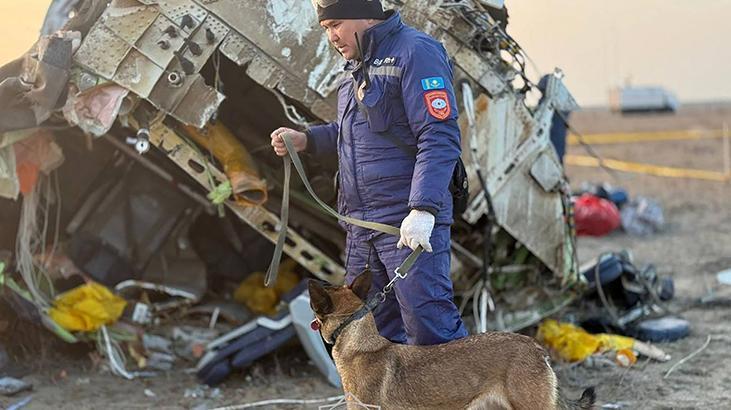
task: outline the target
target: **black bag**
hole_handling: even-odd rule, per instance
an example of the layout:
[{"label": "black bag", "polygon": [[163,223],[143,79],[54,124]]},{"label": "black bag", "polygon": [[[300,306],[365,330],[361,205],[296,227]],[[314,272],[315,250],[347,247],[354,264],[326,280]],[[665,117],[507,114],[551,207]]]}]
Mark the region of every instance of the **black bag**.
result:
[{"label": "black bag", "polygon": [[461,216],[467,209],[469,201],[469,184],[466,169],[461,157],[459,157],[455,166],[451,180],[450,182],[449,189],[453,199],[453,217]]}]

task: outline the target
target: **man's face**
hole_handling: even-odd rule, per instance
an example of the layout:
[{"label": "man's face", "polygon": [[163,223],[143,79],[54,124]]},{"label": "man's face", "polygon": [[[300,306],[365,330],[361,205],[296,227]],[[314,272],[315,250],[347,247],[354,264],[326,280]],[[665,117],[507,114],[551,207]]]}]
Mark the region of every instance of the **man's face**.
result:
[{"label": "man's face", "polygon": [[361,19],[357,20],[351,19],[332,19],[328,20],[323,20],[320,24],[327,33],[329,41],[333,44],[346,60],[355,60],[360,58],[355,36],[357,34],[362,42],[363,34],[369,27],[377,24],[377,20],[367,19]]}]

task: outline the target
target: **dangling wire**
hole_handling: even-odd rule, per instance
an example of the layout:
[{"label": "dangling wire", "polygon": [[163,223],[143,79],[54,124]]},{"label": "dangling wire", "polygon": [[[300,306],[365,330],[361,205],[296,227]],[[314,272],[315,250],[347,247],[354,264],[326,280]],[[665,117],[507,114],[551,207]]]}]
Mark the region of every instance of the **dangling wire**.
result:
[{"label": "dangling wire", "polygon": [[495,212],[485,176],[482,171],[479,160],[479,155],[477,143],[477,135],[476,112],[474,104],[474,94],[469,83],[466,81],[462,83],[463,101],[470,131],[470,145],[471,159],[481,186],[487,207],[486,212],[486,222],[483,241],[482,278],[472,295],[473,301],[473,310],[478,332],[483,333],[487,331],[487,313],[495,311],[495,304],[492,294],[490,276],[490,268],[492,261],[492,234]]},{"label": "dangling wire", "polygon": [[292,105],[287,103],[283,95],[277,90],[271,89],[270,91],[275,95],[283,109],[285,115],[289,121],[298,126],[302,129],[306,129],[312,124],[307,121],[305,117],[299,113],[297,109]]},{"label": "dangling wire", "polygon": [[[34,258],[35,255],[42,254],[46,249],[46,239],[48,226],[50,199],[59,195],[53,193],[53,189],[48,177],[41,175],[32,190],[23,199],[16,242],[16,261],[17,268],[36,306],[43,310],[51,307],[51,300],[54,294],[52,283],[43,266],[43,260]],[[43,288],[48,289],[49,294],[42,291]],[[46,189],[46,194],[42,195],[42,189]],[[61,224],[57,215],[57,224]]]}]

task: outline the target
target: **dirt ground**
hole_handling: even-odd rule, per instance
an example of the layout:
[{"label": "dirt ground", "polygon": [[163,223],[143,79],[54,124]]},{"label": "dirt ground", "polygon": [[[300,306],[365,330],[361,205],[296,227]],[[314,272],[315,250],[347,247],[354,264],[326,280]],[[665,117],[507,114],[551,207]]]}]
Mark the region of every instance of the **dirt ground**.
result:
[{"label": "dirt ground", "polygon": [[[600,369],[556,363],[557,372],[569,396],[576,397],[585,386],[596,386],[600,403],[613,405],[604,408],[645,409],[731,409],[731,348],[731,287],[723,288],[715,283],[715,273],[731,267],[731,184],[685,179],[673,179],[624,173],[612,176],[600,169],[568,167],[567,173],[574,187],[584,182],[607,182],[627,188],[631,196],[641,195],[656,199],[663,206],[667,225],[661,234],[640,238],[617,232],[603,238],[579,238],[580,260],[586,260],[605,251],[630,250],[637,265],[656,264],[659,273],[673,276],[676,286],[676,298],[670,306],[692,322],[691,336],[676,343],[660,345],[673,357],[667,364],[642,359],[630,369]],[[200,390],[193,374],[182,366],[173,372],[147,380],[125,381],[95,367],[86,349],[63,346],[43,331],[9,333],[3,338],[14,343],[9,347],[12,371],[34,385],[33,391],[10,398],[0,396],[0,407],[4,408],[29,394],[33,399],[26,409],[208,409],[270,399],[300,399],[323,398],[340,395],[341,391],[328,385],[297,344],[287,347],[262,360],[245,372],[231,378],[217,390]],[[674,116],[621,117],[598,111],[589,111],[573,116],[573,126],[585,133],[695,129],[718,130],[724,120],[731,122],[731,105],[691,106]],[[594,146],[602,157],[670,166],[722,171],[721,139],[709,139],[697,141],[652,142]],[[703,346],[709,336],[711,340],[707,348],[677,368],[665,379],[664,374],[680,360]],[[700,305],[697,301],[711,292],[717,297],[717,302]],[[313,404],[292,406],[276,405],[261,408],[318,408]],[[569,153],[584,155],[581,147],[570,147]]]}]

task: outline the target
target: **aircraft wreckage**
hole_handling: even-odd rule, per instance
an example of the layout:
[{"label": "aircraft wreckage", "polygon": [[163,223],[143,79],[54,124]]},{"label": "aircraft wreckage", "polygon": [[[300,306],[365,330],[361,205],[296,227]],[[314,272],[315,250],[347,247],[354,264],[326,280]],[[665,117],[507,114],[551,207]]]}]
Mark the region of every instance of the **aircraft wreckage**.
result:
[{"label": "aircraft wreckage", "polygon": [[[298,127],[337,119],[336,88],[344,78],[342,58],[328,43],[309,1],[298,0],[241,1],[237,0],[118,0],[107,2],[89,0],[77,2],[75,15],[58,33],[43,37],[29,54],[12,65],[21,78],[16,85],[29,98],[10,115],[0,118],[6,137],[26,128],[56,129],[63,124],[73,124],[75,132],[110,140],[118,149],[139,152],[138,159],[154,169],[164,166],[158,159],[166,157],[203,187],[183,191],[209,207],[205,194],[219,194],[219,203],[269,241],[276,241],[280,228],[282,162],[267,151],[270,131],[283,124]],[[534,87],[525,73],[526,55],[478,0],[448,1],[406,0],[383,2],[386,7],[399,9],[405,21],[441,41],[453,58],[462,132],[463,157],[470,177],[470,206],[453,227],[453,273],[456,300],[469,326],[476,331],[488,329],[516,330],[529,326],[568,305],[582,289],[583,279],[578,268],[569,189],[559,160],[548,139],[554,113],[574,110],[577,104],[562,83],[560,71],[550,75],[539,105],[528,106],[525,95]],[[299,185],[294,190],[284,252],[315,277],[334,283],[342,282],[344,234],[333,219],[325,215]],[[320,197],[333,201],[332,167],[309,160],[306,167]]]}]

